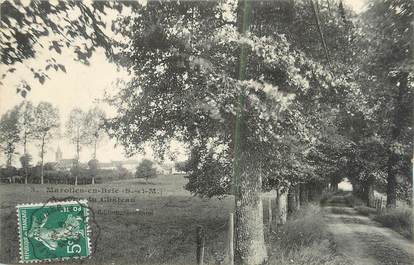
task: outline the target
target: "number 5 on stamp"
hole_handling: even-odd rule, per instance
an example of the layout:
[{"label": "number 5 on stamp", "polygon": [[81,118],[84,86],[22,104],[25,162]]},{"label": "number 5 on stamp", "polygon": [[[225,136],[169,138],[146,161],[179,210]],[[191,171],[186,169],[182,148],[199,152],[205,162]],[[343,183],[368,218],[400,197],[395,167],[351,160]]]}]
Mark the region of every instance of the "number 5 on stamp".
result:
[{"label": "number 5 on stamp", "polygon": [[50,261],[59,260],[64,260],[72,258],[82,258],[90,256],[90,245],[88,221],[88,214],[87,201],[65,201],[61,202],[51,202],[44,204],[22,204],[17,206],[17,212],[19,232],[20,262]]}]

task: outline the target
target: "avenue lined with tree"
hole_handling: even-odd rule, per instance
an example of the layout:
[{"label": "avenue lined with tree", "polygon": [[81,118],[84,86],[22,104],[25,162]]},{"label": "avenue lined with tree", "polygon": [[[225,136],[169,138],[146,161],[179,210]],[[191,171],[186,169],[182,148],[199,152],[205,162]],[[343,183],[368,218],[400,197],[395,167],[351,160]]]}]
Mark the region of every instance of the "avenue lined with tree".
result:
[{"label": "avenue lined with tree", "polygon": [[[388,208],[396,208],[398,199],[412,204],[413,101],[413,3],[408,0],[382,0],[369,2],[364,12],[356,14],[339,0],[290,1],[221,1],[177,2],[151,1],[147,3],[98,1],[87,3],[78,1],[62,2],[33,1],[28,4],[7,1],[1,5],[2,45],[1,62],[8,66],[6,75],[12,75],[17,64],[35,58],[40,39],[46,39],[49,52],[60,54],[63,48],[72,51],[75,60],[87,64],[98,47],[103,48],[109,61],[128,71],[130,79],[119,87],[119,94],[105,98],[116,110],[115,117],[108,118],[97,108],[86,113],[79,109],[72,110],[64,133],[76,147],[77,161],[83,145],[95,149],[92,159],[96,161],[96,149],[103,139],[104,131],[124,147],[128,155],[140,153],[149,143],[161,159],[167,156],[172,140],[181,142],[190,155],[184,166],[188,180],[185,188],[193,194],[207,198],[235,195],[235,264],[262,265],[268,258],[264,232],[262,192],[270,191],[276,194],[278,213],[276,223],[283,226],[289,213],[293,213],[324,192],[338,190],[338,183],[347,178],[352,184],[353,192],[370,206],[374,205],[374,191],[386,193]],[[23,144],[22,168],[28,167],[31,159],[26,147],[28,141],[39,143],[42,158],[48,141],[60,125],[58,111],[50,103],[39,103],[36,107],[27,102],[7,112],[0,120],[0,142],[7,159],[6,167],[10,167],[18,145]],[[48,71],[66,71],[66,67],[51,57],[42,69],[29,69],[41,84],[48,81]],[[24,97],[32,90],[30,84],[23,81],[16,91]]]}]

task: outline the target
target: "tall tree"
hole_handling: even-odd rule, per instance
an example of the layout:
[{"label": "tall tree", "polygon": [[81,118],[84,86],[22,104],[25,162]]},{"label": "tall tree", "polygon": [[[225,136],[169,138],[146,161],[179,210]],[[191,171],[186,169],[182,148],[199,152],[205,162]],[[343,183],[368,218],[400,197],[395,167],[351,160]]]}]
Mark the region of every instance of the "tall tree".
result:
[{"label": "tall tree", "polygon": [[86,134],[88,144],[92,146],[93,150],[93,155],[92,159],[97,159],[97,148],[99,144],[104,138],[105,134],[104,133],[105,112],[97,107],[91,109],[85,114],[85,118],[84,120],[85,124]]},{"label": "tall tree", "polygon": [[30,101],[25,100],[18,106],[20,114],[19,117],[19,125],[21,132],[21,136],[23,143],[23,154],[27,154],[28,153],[27,148],[27,146],[34,132],[34,109],[35,109],[33,105]]},{"label": "tall tree", "polygon": [[414,98],[413,91],[413,55],[412,42],[413,31],[412,22],[414,17],[412,1],[406,0],[391,1],[387,0],[382,0],[371,2],[363,16],[366,34],[373,44],[370,50],[369,64],[364,65],[372,77],[375,84],[378,106],[376,113],[380,130],[378,132],[387,154],[386,170],[387,178],[387,207],[396,207],[398,180],[410,177],[410,158],[412,153],[414,132],[412,127]]},{"label": "tall tree", "polygon": [[[289,137],[285,133],[283,122],[292,124],[292,135],[305,130],[300,125],[302,108],[299,99],[307,98],[318,102],[325,95],[328,87],[335,91],[344,91],[347,87],[347,80],[333,81],[331,74],[321,65],[291,47],[285,36],[274,30],[261,31],[265,26],[253,19],[251,29],[242,23],[244,11],[243,4],[232,6],[228,3],[202,2],[162,2],[152,1],[139,11],[140,15],[128,21],[121,29],[122,34],[131,41],[123,47],[119,63],[131,69],[132,80],[111,100],[119,114],[108,122],[110,134],[125,146],[126,150],[130,155],[140,151],[145,143],[152,143],[158,154],[162,156],[171,139],[176,138],[191,146],[191,158],[188,164],[190,181],[186,187],[195,194],[209,197],[229,193],[233,185],[236,195],[236,261],[240,264],[261,264],[266,260],[260,194],[262,190],[262,180],[273,174],[274,179],[277,167],[268,163],[280,147],[281,137],[288,142]],[[296,183],[300,177],[305,177],[305,168],[292,167],[297,176],[288,179]],[[297,137],[299,141],[309,141],[306,135]],[[223,19],[224,10],[230,11],[230,15]],[[301,157],[299,149],[292,158]],[[236,26],[244,27],[244,31],[238,31]],[[280,175],[288,177],[288,172]]]},{"label": "tall tree", "polygon": [[12,167],[13,157],[16,153],[16,149],[18,144],[21,140],[20,136],[21,136],[18,124],[19,118],[19,108],[15,107],[3,114],[0,120],[0,148],[5,152],[6,158],[6,167]]},{"label": "tall tree", "polygon": [[27,185],[28,177],[28,172],[32,158],[28,151],[28,145],[30,140],[32,140],[34,132],[35,132],[34,127],[35,120],[34,113],[35,109],[33,105],[30,101],[25,100],[18,106],[20,114],[19,117],[19,127],[21,132],[21,136],[23,147],[23,155],[20,159],[21,164],[24,171],[25,178],[25,182]]},{"label": "tall tree", "polygon": [[46,153],[47,149],[47,145],[52,138],[56,136],[59,131],[60,123],[59,110],[50,103],[48,102],[40,102],[36,107],[34,111],[35,124],[34,127],[34,139],[38,141],[38,145],[40,146],[40,152],[41,178],[41,184],[45,183],[44,182],[44,157]]},{"label": "tall tree", "polygon": [[70,142],[75,145],[75,151],[76,149],[75,157],[77,165],[79,164],[80,154],[81,149],[83,145],[90,143],[90,138],[88,138],[88,131],[87,124],[85,121],[86,115],[84,111],[79,108],[74,108],[70,113],[68,119],[66,123],[65,133]]}]

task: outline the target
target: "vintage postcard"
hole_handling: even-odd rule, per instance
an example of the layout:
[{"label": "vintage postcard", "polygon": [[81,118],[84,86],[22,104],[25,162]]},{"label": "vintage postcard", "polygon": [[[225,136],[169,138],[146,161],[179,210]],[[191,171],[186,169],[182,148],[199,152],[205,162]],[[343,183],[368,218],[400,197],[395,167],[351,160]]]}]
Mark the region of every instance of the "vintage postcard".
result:
[{"label": "vintage postcard", "polygon": [[413,212],[414,69],[413,64],[414,8],[411,0],[71,0],[0,0],[0,264],[36,263],[41,264],[146,265],[414,265]]}]

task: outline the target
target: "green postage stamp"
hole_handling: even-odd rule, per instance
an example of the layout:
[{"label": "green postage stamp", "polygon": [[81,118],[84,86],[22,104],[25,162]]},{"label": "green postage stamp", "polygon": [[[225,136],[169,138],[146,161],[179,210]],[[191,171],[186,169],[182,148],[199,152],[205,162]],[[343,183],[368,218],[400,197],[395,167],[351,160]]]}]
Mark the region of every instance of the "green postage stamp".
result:
[{"label": "green postage stamp", "polygon": [[87,201],[72,201],[50,202],[43,204],[23,204],[17,205],[17,211],[19,235],[20,257],[20,262],[33,262],[63,260],[73,258],[82,258],[90,256],[90,233],[88,225],[88,214]]}]

